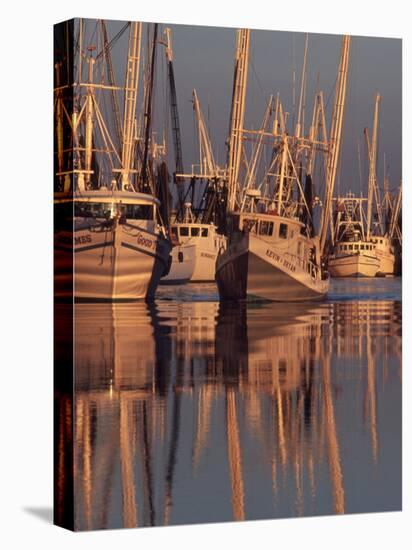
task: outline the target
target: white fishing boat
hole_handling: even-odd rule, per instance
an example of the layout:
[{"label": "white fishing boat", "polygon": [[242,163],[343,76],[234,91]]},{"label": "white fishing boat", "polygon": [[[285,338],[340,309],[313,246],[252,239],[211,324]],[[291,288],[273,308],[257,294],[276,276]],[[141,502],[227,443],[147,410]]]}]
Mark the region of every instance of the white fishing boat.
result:
[{"label": "white fishing boat", "polygon": [[335,253],[329,257],[328,269],[331,277],[374,277],[380,268],[380,261],[373,249],[373,245],[364,241],[354,242],[340,242],[335,248]]},{"label": "white fishing boat", "polygon": [[[122,29],[129,29],[126,76],[123,90],[115,84],[110,58],[110,45],[105,24],[101,21],[102,49],[100,53],[88,41],[96,34],[87,27],[87,23],[80,19],[77,30],[79,38],[75,53],[75,63],[79,84],[72,88],[70,73],[66,75],[67,83],[62,82],[63,63],[56,63],[56,86],[55,91],[57,148],[56,155],[55,224],[55,294],[57,298],[73,298],[83,300],[127,300],[152,299],[160,279],[169,270],[171,245],[163,219],[162,205],[155,195],[164,183],[158,172],[158,180],[154,174],[150,124],[152,108],[153,77],[145,83],[145,126],[139,129],[137,122],[137,106],[142,34],[142,23],[131,23]],[[107,89],[111,94],[111,116],[104,116],[98,100],[107,108]],[[123,124],[120,123],[117,95],[121,89],[123,93]],[[155,24],[152,39],[152,64],[155,54],[157,28]],[[99,75],[99,84],[93,82],[96,71]],[[141,156],[136,155],[136,147],[140,147]],[[110,81],[105,82],[106,71]]]},{"label": "white fishing boat", "polygon": [[[219,254],[216,265],[216,279],[221,299],[258,299],[278,301],[301,301],[322,299],[329,290],[329,275],[323,265],[323,252],[329,224],[328,209],[324,211],[323,225],[318,236],[315,231],[312,208],[314,200],[312,182],[313,164],[316,151],[321,151],[327,160],[326,202],[332,193],[339,155],[349,53],[349,37],[343,39],[330,140],[328,144],[317,135],[324,119],[323,94],[318,94],[315,103],[312,126],[308,138],[301,136],[301,109],[304,86],[305,67],[302,72],[301,95],[297,127],[291,135],[286,129],[286,116],[278,97],[275,106],[271,97],[266,111],[261,130],[248,131],[243,127],[245,106],[249,45],[249,30],[239,30],[238,34],[231,116],[228,163],[228,247]],[[257,168],[265,140],[271,148],[272,161],[258,184]],[[240,175],[241,161],[245,149],[244,140],[257,138],[251,157],[242,163],[248,167],[243,183]],[[271,113],[275,113],[272,128],[268,129]],[[302,184],[302,173],[306,175],[306,183]],[[323,125],[323,138],[327,130]],[[304,55],[306,60],[307,42]]]},{"label": "white fishing boat", "polygon": [[215,280],[216,260],[219,253],[226,248],[226,238],[217,232],[215,224],[187,223],[174,223],[171,227],[172,238],[177,239],[179,243],[178,250],[172,253],[173,259],[168,277],[172,277],[179,267],[179,261],[175,262],[176,257],[180,253],[184,256],[188,256],[192,262],[193,270],[189,281],[196,282],[210,282]]},{"label": "white fishing boat", "polygon": [[382,204],[378,184],[376,167],[377,161],[378,126],[379,120],[379,109],[381,97],[377,92],[375,100],[374,118],[371,143],[369,140],[368,130],[365,128],[366,147],[367,145],[369,164],[368,187],[367,220],[366,223],[366,240],[371,243],[379,260],[378,275],[384,276],[389,275],[394,275],[395,269],[395,257],[392,239],[389,234],[389,228],[385,228],[382,212]]},{"label": "white fishing boat", "polygon": [[387,237],[367,236],[364,231],[362,202],[367,199],[355,198],[350,193],[348,197],[338,199],[339,208],[343,207],[345,212],[335,214],[336,220],[336,236],[334,245],[328,261],[328,268],[332,277],[369,277],[393,275],[395,262],[394,249]]},{"label": "white fishing boat", "polygon": [[[170,224],[171,238],[174,245],[172,253],[172,262],[169,274],[162,279],[162,284],[176,284],[184,282],[211,282],[215,280],[216,261],[219,251],[226,247],[227,240],[215,223],[219,215],[219,203],[217,199],[219,191],[219,182],[223,175],[221,169],[216,165],[207,129],[197,95],[196,90],[193,90],[193,106],[198,129],[199,147],[199,165],[188,174],[184,173],[180,128],[174,70],[172,42],[172,33],[170,28],[166,28],[164,42],[168,74],[171,124],[175,162],[174,182],[177,190],[177,206]],[[199,186],[194,182],[199,181],[206,182],[202,195],[197,202],[201,205],[194,210],[192,202],[187,201],[187,197],[191,195],[193,201]],[[190,185],[186,190],[185,180],[190,180]]]},{"label": "white fishing boat", "polygon": [[[74,197],[55,196],[56,213],[61,219],[55,234],[55,283],[58,297],[68,298],[72,295],[78,299],[109,300],[130,300],[146,298],[152,299],[158,283],[162,275],[167,272],[170,264],[169,258],[171,245],[162,228],[156,220],[159,201],[149,194],[121,191],[110,191],[105,187],[98,190],[75,193]],[[73,215],[74,225],[72,229],[68,222],[65,227],[60,225],[65,214]],[[69,266],[72,261],[73,273]]]},{"label": "white fishing boat", "polygon": [[380,261],[375,250],[375,246],[367,237],[365,229],[366,221],[363,205],[368,199],[355,197],[353,193],[349,192],[346,197],[339,197],[335,199],[334,216],[334,225],[333,240],[334,244],[328,259],[328,269],[332,277],[375,277],[380,267]]},{"label": "white fishing boat", "polygon": [[[376,166],[378,122],[379,113],[380,95],[376,94],[372,139],[370,143],[367,129],[365,130],[366,144],[369,162],[368,187],[368,198],[356,197],[350,192],[344,197],[338,197],[335,201],[335,206],[333,216],[332,249],[328,262],[328,267],[332,277],[369,277],[393,275],[395,270],[395,257],[390,228],[384,228],[382,208],[377,181]],[[366,202],[366,214],[364,206]]]},{"label": "white fishing boat", "polygon": [[233,222],[236,227],[231,236],[230,246],[218,257],[216,276],[220,296],[226,299],[244,299],[248,297],[282,302],[287,301],[302,301],[322,299],[329,289],[329,276],[321,267],[319,239],[306,237],[302,232],[304,224],[297,220],[270,214],[259,214],[243,213],[233,216]]},{"label": "white fishing boat", "polygon": [[401,262],[402,236],[400,224],[402,197],[402,186],[399,186],[395,193],[389,191],[389,180],[385,176],[384,183],[384,197],[382,202],[381,215],[384,221],[384,236],[378,237],[373,237],[372,240],[376,246],[376,252],[381,261],[380,270],[383,274],[390,276],[401,272]]},{"label": "white fishing boat", "polygon": [[189,202],[184,204],[185,211],[182,222],[175,222],[171,224],[170,229],[172,243],[174,244],[172,252],[172,261],[168,275],[161,280],[162,284],[176,284],[188,282],[213,282],[215,279],[216,259],[220,251],[226,247],[226,237],[217,232],[217,227],[212,223],[197,223]]}]

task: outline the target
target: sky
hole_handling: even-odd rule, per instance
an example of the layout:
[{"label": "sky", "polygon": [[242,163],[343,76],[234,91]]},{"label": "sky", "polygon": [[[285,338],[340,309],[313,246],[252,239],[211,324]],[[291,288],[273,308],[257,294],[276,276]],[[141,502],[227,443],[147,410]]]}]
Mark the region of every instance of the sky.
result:
[{"label": "sky", "polygon": [[[363,131],[366,126],[372,132],[375,95],[378,91],[381,96],[381,107],[379,131],[378,175],[383,176],[383,158],[384,152],[392,187],[398,187],[401,177],[401,85],[401,40],[384,38],[352,37],[341,165],[339,184],[342,190],[360,191],[358,151],[358,141],[361,146],[361,156],[366,157]],[[183,138],[184,158],[186,166],[197,153],[193,150],[193,118],[190,101],[192,87],[197,90],[205,117],[208,113],[210,132],[215,154],[223,162],[225,151],[224,145],[228,132],[236,34],[234,29],[173,25],[173,40],[175,73]],[[293,114],[293,66],[296,73],[296,97],[298,97],[306,34],[289,32],[252,30],[245,124],[247,128],[260,127],[268,96],[278,92],[287,112]],[[309,34],[307,68],[307,110],[306,123],[310,121],[317,80],[328,104],[328,126],[334,97],[334,88],[339,61],[341,37],[334,35]],[[366,166],[362,166],[363,185],[365,194],[367,178]]]},{"label": "sky", "polygon": [[[337,192],[367,193],[367,170],[364,128],[368,127],[371,136],[372,130],[375,95],[378,91],[381,95],[377,166],[379,185],[383,185],[384,154],[391,187],[395,191],[401,182],[402,98],[402,41],[398,39],[354,36],[351,41],[348,83],[341,162],[336,185]],[[198,158],[192,103],[192,89],[196,88],[209,130],[215,159],[222,166],[226,157],[225,143],[228,133],[236,38],[236,29],[227,28],[160,24],[159,39],[168,25],[172,30],[175,77],[182,139],[184,167],[187,172]],[[268,30],[252,30],[245,121],[245,128],[260,128],[269,95],[279,93],[285,109],[293,117],[293,73],[295,70],[295,89],[296,105],[298,101],[306,33]],[[306,127],[311,117],[316,88],[323,90],[327,109],[327,124],[329,128],[334,98],[334,89],[339,61],[341,36],[309,33],[308,45],[306,108]],[[164,48],[159,46],[158,55],[155,124],[160,135],[168,112],[165,108],[166,70]],[[127,35],[119,40],[112,53],[115,68],[120,84],[124,75],[124,61],[127,50]],[[108,25],[110,37],[122,27],[123,22],[113,22]],[[171,134],[169,140],[169,171],[174,172]],[[361,170],[359,166],[358,150],[360,146]],[[142,26],[147,29],[147,22]]]}]

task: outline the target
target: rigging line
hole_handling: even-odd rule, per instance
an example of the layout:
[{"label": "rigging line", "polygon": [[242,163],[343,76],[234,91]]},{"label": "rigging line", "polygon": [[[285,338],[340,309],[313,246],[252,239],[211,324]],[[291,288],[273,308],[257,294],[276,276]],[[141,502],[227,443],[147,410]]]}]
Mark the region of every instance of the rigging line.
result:
[{"label": "rigging line", "polygon": [[327,97],[327,100],[325,104],[325,110],[327,109],[329,102],[336,88],[336,84],[338,80],[339,76],[339,74],[337,74],[334,81],[333,85],[330,92],[329,93]]},{"label": "rigging line", "polygon": [[255,66],[253,62],[253,52],[252,55],[250,57],[250,64],[255,77],[259,88],[261,92],[264,97],[266,96],[266,94],[261,83],[259,78],[255,69]]},{"label": "rigging line", "polygon": [[96,57],[96,61],[102,57],[103,57],[105,53],[109,52],[124,33],[130,25],[130,22],[127,22],[113,38],[109,41],[105,47],[103,47]]}]

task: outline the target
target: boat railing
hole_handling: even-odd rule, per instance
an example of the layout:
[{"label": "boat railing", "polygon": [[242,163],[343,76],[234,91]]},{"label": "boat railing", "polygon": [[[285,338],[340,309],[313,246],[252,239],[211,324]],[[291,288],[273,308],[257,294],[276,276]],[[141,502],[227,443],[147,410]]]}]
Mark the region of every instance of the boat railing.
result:
[{"label": "boat railing", "polygon": [[285,256],[291,259],[294,263],[299,265],[300,268],[310,274],[313,279],[318,278],[320,272],[320,268],[311,260],[305,259],[295,254],[289,252],[285,252]]}]

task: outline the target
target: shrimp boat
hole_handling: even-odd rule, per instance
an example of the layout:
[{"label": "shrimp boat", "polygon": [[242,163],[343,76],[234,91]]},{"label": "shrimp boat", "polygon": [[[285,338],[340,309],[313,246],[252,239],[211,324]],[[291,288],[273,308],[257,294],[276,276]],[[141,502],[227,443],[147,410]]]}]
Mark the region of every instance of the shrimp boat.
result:
[{"label": "shrimp boat", "polygon": [[[100,22],[102,52],[97,52],[95,46],[82,50],[82,44],[87,43],[88,34],[87,23],[82,20],[74,20],[79,38],[73,70],[78,72],[78,84],[72,89],[70,74],[61,62],[56,63],[55,105],[56,109],[56,179],[54,199],[55,207],[55,294],[57,298],[110,301],[152,299],[160,279],[169,270],[171,245],[166,227],[162,220],[162,206],[156,195],[156,188],[159,183],[153,174],[153,164],[150,160],[150,126],[143,129],[146,140],[137,139],[136,107],[138,91],[142,30],[142,23],[130,23],[127,64],[124,99],[124,116],[123,125],[115,118],[120,116],[115,93],[119,88],[115,85],[113,73],[108,83],[99,78],[99,84],[94,84],[94,74],[104,61],[109,65],[110,44],[104,22]],[[113,129],[110,133],[110,121],[104,118],[100,103],[105,105],[107,89],[111,90]],[[141,146],[140,165],[134,151]],[[148,83],[145,95],[150,97],[152,83]],[[146,102],[146,111],[151,112],[151,105]],[[155,47],[156,28],[153,37],[153,52]]]},{"label": "shrimp boat", "polygon": [[[318,94],[315,101],[312,125],[308,138],[301,136],[300,115],[295,132],[290,135],[286,130],[286,116],[278,97],[274,106],[272,96],[269,102],[260,131],[248,131],[243,126],[247,75],[249,40],[249,31],[241,29],[238,33],[232,105],[231,132],[229,143],[228,170],[228,246],[218,257],[216,265],[216,279],[221,299],[256,299],[282,302],[316,300],[324,298],[329,288],[329,275],[324,265],[323,254],[328,228],[327,209],[323,211],[324,217],[321,231],[316,235],[312,207],[314,203],[312,180],[313,168],[316,151],[322,151],[327,161],[326,203],[332,192],[339,152],[349,52],[349,36],[343,39],[330,143],[318,138],[317,134],[324,118],[323,94]],[[244,148],[244,139],[259,136],[250,159],[246,163],[249,168],[245,181],[240,185],[240,161]],[[265,140],[271,148],[272,158],[270,166],[264,173],[261,184],[257,183],[257,167]],[[271,131],[269,125],[271,112],[275,114]],[[303,68],[301,98],[305,85]],[[303,172],[307,178],[302,185]]]},{"label": "shrimp boat", "polygon": [[[164,42],[168,74],[171,122],[175,162],[174,182],[177,188],[178,200],[177,208],[171,221],[170,227],[173,246],[170,272],[162,280],[162,284],[177,284],[187,282],[213,282],[215,278],[216,259],[220,250],[226,247],[226,237],[215,222],[218,218],[217,206],[222,171],[215,163],[213,153],[196,90],[193,90],[193,105],[198,132],[199,142],[199,169],[195,170],[193,166],[190,174],[184,173],[179,119],[174,71],[172,41],[172,33],[170,28],[166,28]],[[199,180],[206,183],[202,196],[198,202],[205,205],[204,209],[199,208],[193,209],[193,203],[196,192],[196,184]],[[187,178],[191,182],[188,189],[184,189]],[[193,198],[190,202],[186,199],[189,195]]]},{"label": "shrimp boat", "polygon": [[[218,233],[217,228],[213,223],[205,223],[197,222],[192,212],[190,203],[186,203],[183,221],[172,223],[170,228],[171,232],[172,243],[176,243],[172,251],[172,261],[169,274],[162,279],[162,283],[183,282],[213,282],[215,279],[215,274],[216,260],[219,253],[226,245],[226,238],[222,234]],[[182,275],[186,270],[187,280],[182,280]]]},{"label": "shrimp boat", "polygon": [[[172,235],[177,235],[186,250],[189,247],[194,246],[195,250],[194,259],[194,268],[190,281],[195,282],[213,282],[215,279],[216,262],[219,252],[225,248],[226,244],[226,237],[217,232],[217,227],[212,223],[207,224],[199,223],[186,224],[182,223],[171,226]],[[175,267],[172,265],[171,270]]]},{"label": "shrimp boat", "polygon": [[220,296],[229,299],[244,299],[248,297],[276,301],[301,301],[321,299],[326,295],[329,287],[329,276],[321,267],[319,239],[308,237],[305,225],[297,218],[291,218],[279,215],[274,211],[268,210],[264,213],[245,211],[231,216],[232,228],[229,247],[218,258],[216,275]]},{"label": "shrimp boat", "polygon": [[[78,299],[109,300],[126,300],[146,298],[153,298],[160,277],[167,271],[171,246],[164,233],[156,220],[159,201],[149,194],[114,190],[101,187],[97,190],[81,192],[76,191],[73,197],[68,197],[63,194],[55,194],[56,215],[62,219],[66,215],[67,223],[73,214],[74,225],[71,230],[69,223],[55,232],[56,274],[56,284],[60,297],[68,298],[73,295]],[[73,254],[73,285],[70,285],[72,274],[67,272]]]},{"label": "shrimp boat", "polygon": [[380,267],[380,260],[377,255],[374,244],[366,239],[365,226],[365,217],[363,209],[363,204],[368,199],[354,197],[353,193],[348,193],[347,197],[339,197],[336,201],[335,211],[334,215],[335,221],[335,236],[334,240],[335,244],[329,257],[328,266],[329,271],[332,277],[374,277],[377,273]]},{"label": "shrimp boat", "polygon": [[393,275],[395,260],[394,249],[390,237],[379,235],[368,236],[365,230],[366,218],[363,208],[363,203],[369,200],[365,198],[356,198],[351,192],[345,197],[336,198],[335,221],[336,229],[335,242],[328,261],[328,268],[332,277],[369,277]]},{"label": "shrimp boat", "polygon": [[[380,95],[376,94],[372,139],[370,143],[367,128],[365,134],[369,160],[368,198],[356,198],[351,192],[345,197],[340,197],[335,200],[334,219],[334,230],[332,234],[333,247],[328,262],[329,271],[333,277],[369,277],[393,275],[395,270],[395,256],[392,236],[396,224],[388,223],[386,229],[383,218],[382,205],[380,198],[376,172],[377,138]],[[398,216],[399,209],[391,209],[390,215]],[[363,206],[366,201],[366,214]]]}]

